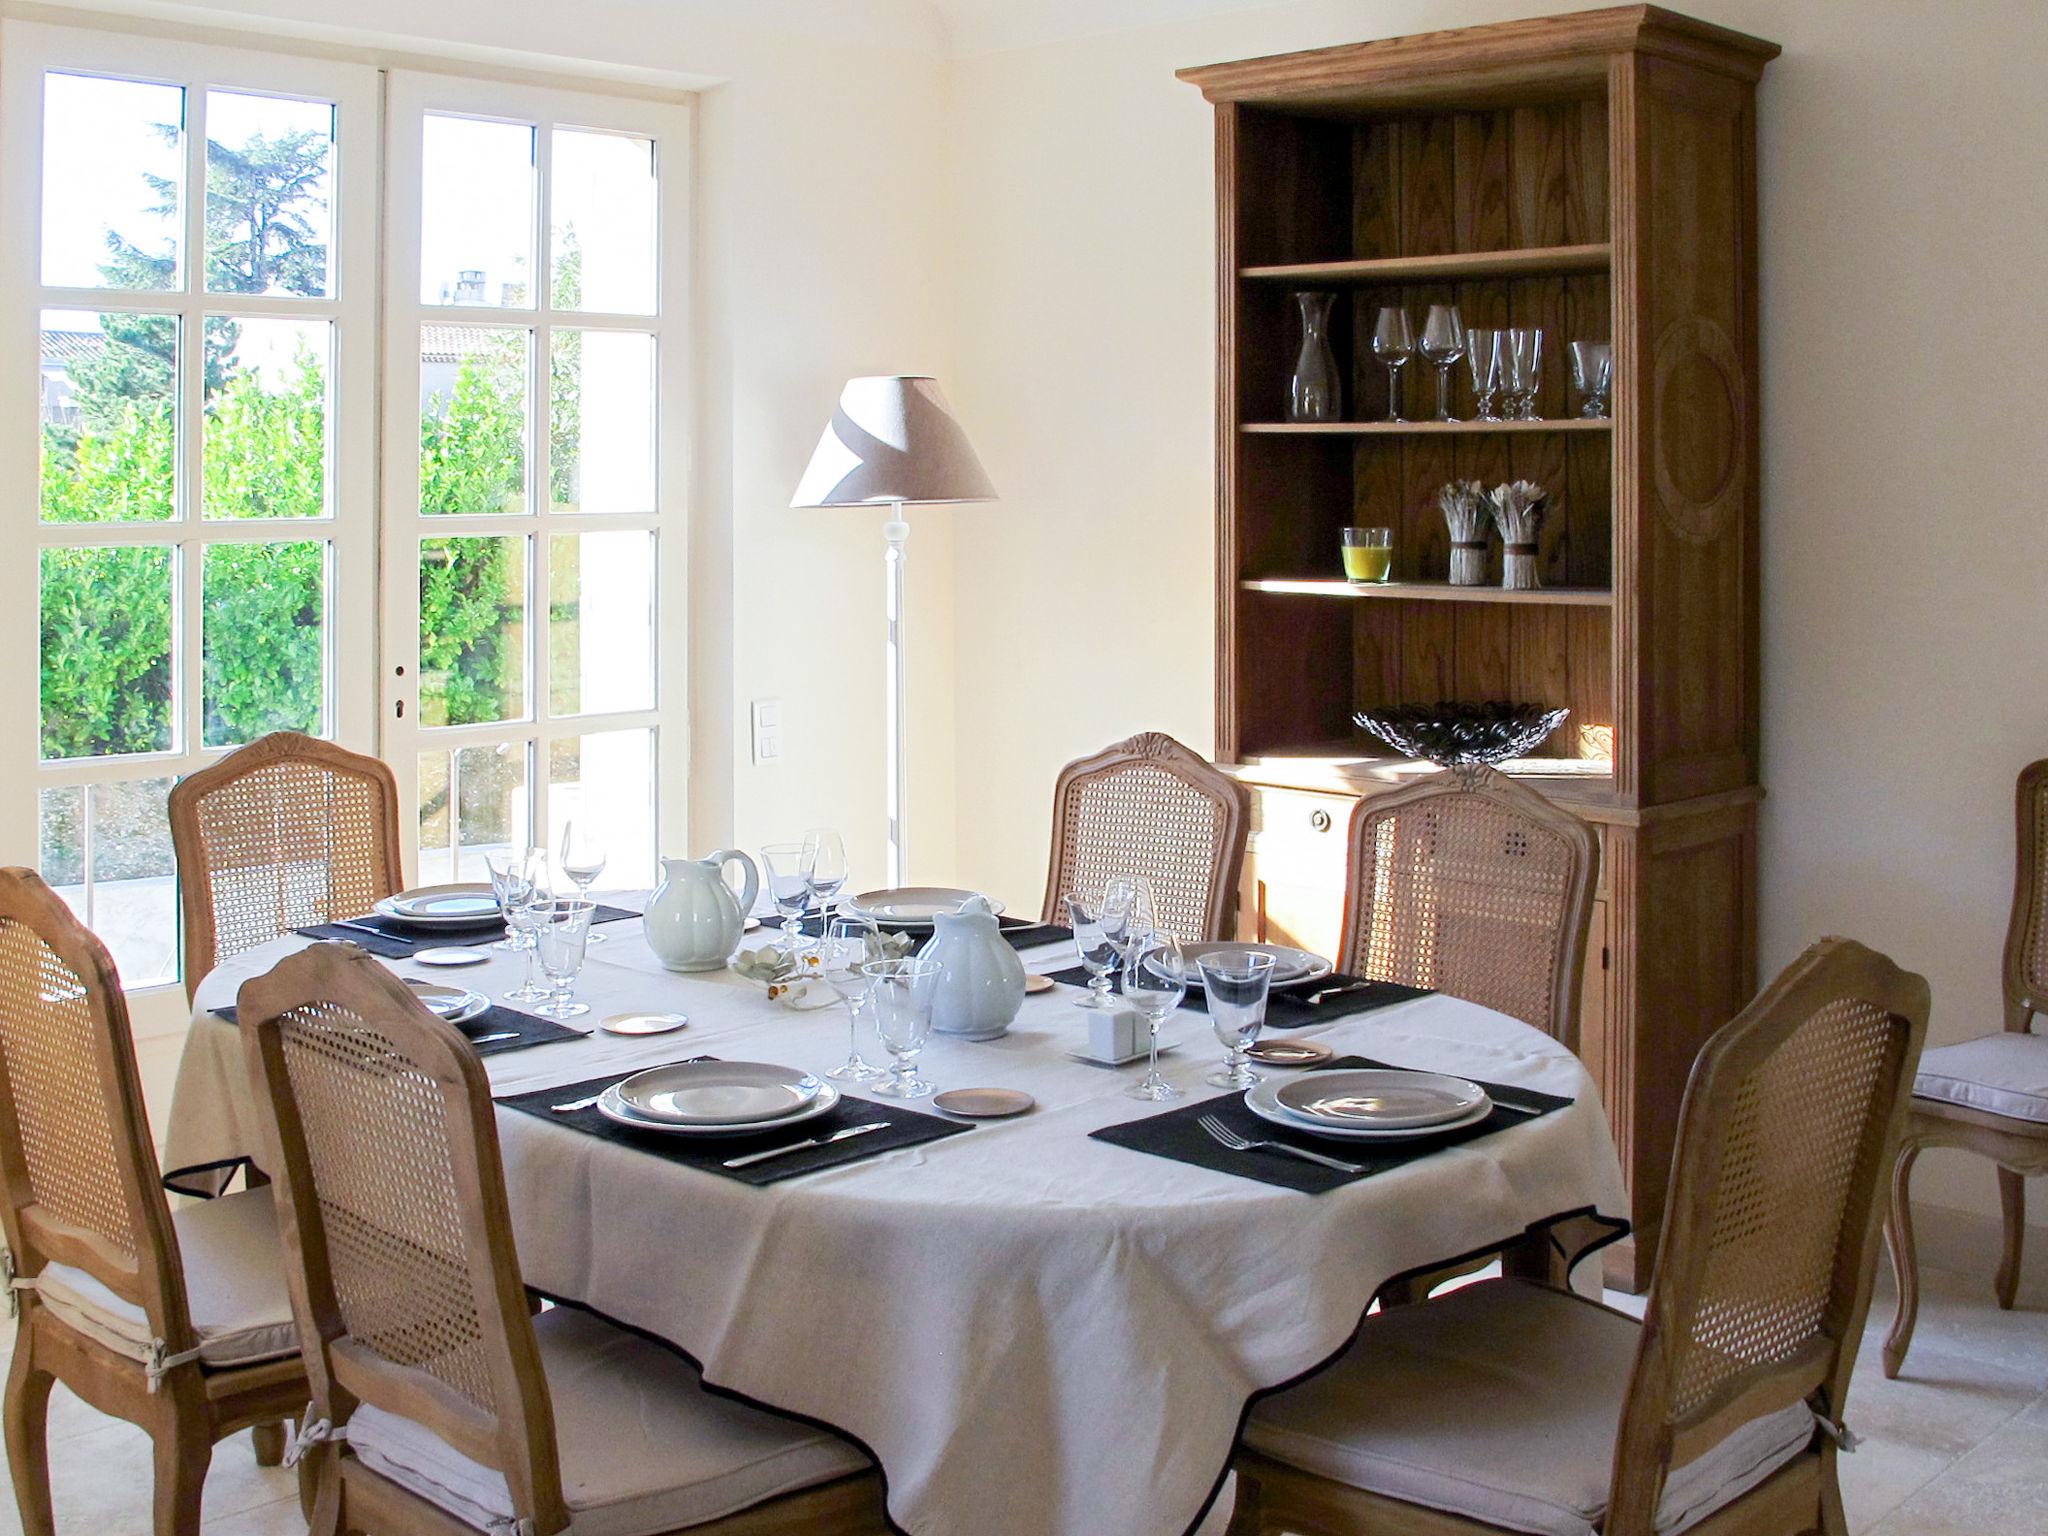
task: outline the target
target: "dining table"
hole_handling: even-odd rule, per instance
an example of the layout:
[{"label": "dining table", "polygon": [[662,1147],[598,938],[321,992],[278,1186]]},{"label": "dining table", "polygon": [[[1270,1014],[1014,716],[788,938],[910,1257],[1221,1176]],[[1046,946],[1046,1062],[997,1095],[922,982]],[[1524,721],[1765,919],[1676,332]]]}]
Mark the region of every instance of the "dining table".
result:
[{"label": "dining table", "polygon": [[[1195,1530],[1219,1492],[1251,1402],[1336,1360],[1388,1280],[1503,1245],[1575,1213],[1621,1232],[1627,1207],[1621,1167],[1592,1077],[1561,1042],[1495,1011],[1441,994],[1421,994],[1285,1032],[1351,1058],[1459,1074],[1553,1106],[1316,1192],[1277,1181],[1274,1154],[1256,1151],[1185,1160],[1130,1145],[1136,1123],[1236,1097],[1203,1079],[1224,1057],[1203,1012],[1183,1007],[1162,1028],[1161,1072],[1186,1098],[1151,1104],[1124,1092],[1143,1071],[1075,1059],[1089,1035],[1082,991],[1064,984],[1027,997],[1006,1034],[982,1043],[934,1034],[918,1065],[941,1088],[1020,1088],[1036,1101],[1030,1112],[763,1183],[718,1175],[548,1113],[545,1092],[700,1056],[826,1070],[846,1057],[850,1024],[844,1007],[794,1008],[734,969],[682,974],[665,969],[632,917],[603,925],[576,984],[584,1033],[487,1055],[520,1269],[532,1290],[670,1344],[696,1364],[709,1387],[834,1428],[866,1449],[883,1473],[891,1523],[912,1536],[1174,1536]],[[198,986],[167,1128],[165,1166],[172,1171],[262,1160],[263,1137],[237,1026],[218,1015],[245,982],[315,939],[289,934],[222,961]],[[517,985],[526,957],[490,950],[487,962],[456,971],[387,958],[394,972],[500,996]],[[689,1022],[674,1034],[617,1036],[592,1027],[632,1009],[682,1012]],[[862,1114],[909,1125],[942,1112],[845,1084]],[[1075,946],[1059,938],[1021,954],[1034,974],[1071,968]],[[1570,1283],[1597,1296],[1597,1263],[1579,1264]]]}]

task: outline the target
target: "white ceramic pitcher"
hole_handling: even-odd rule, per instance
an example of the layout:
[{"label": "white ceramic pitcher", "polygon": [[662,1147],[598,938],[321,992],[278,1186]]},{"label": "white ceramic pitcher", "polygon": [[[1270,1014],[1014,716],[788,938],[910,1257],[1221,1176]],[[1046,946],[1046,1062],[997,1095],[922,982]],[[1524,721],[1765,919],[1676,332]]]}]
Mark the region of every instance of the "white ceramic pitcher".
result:
[{"label": "white ceramic pitcher", "polygon": [[[747,853],[728,848],[701,859],[661,858],[662,878],[650,898],[642,923],[648,946],[667,969],[688,972],[722,969],[739,945],[746,914],[751,911],[760,890],[759,870]],[[725,865],[736,860],[744,871],[743,889],[737,896],[721,875]]]}]

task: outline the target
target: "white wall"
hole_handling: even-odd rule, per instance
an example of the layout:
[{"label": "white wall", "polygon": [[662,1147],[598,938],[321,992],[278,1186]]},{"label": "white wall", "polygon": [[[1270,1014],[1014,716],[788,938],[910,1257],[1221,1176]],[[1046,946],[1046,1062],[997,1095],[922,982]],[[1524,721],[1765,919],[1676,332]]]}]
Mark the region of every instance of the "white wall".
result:
[{"label": "white wall", "polygon": [[[2030,0],[1688,0],[1683,8],[1785,45],[1761,86],[1764,564],[1762,958],[1767,975],[1820,934],[1850,933],[1932,979],[1937,1041],[1998,1027],[1998,961],[2011,879],[2010,783],[2022,763],[2048,753],[2048,668],[2039,661],[2048,560],[2038,488],[2048,477],[2048,336],[2039,291],[2048,263],[2047,113],[2036,76],[2048,49],[2048,9]],[[1575,8],[1498,0],[1319,0],[968,58],[953,67],[955,329],[959,403],[1005,499],[958,518],[958,704],[961,869],[1024,902],[1043,880],[1049,788],[1059,762],[1140,727],[1164,728],[1201,747],[1211,739],[1212,158],[1210,109],[1171,73],[1178,66]],[[1938,1199],[1993,1210],[1988,1168],[1925,1158],[1921,1186]]]}]

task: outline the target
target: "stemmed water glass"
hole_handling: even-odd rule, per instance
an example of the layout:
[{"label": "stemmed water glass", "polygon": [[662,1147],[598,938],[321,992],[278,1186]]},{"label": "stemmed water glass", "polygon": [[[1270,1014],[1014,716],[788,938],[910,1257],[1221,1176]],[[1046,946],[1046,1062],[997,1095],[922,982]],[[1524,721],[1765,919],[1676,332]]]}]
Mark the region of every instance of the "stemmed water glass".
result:
[{"label": "stemmed water glass", "polygon": [[1476,420],[1497,421],[1503,419],[1495,406],[1502,383],[1503,359],[1502,331],[1490,328],[1472,328],[1466,332],[1467,347],[1466,358],[1475,401]]},{"label": "stemmed water glass", "polygon": [[1236,1089],[1250,1088],[1262,1079],[1250,1066],[1244,1050],[1257,1039],[1264,1023],[1275,957],[1259,951],[1223,950],[1203,955],[1199,961],[1207,1007],[1216,1036],[1228,1053],[1225,1063],[1204,1078],[1213,1085]]},{"label": "stemmed water glass", "polygon": [[1539,388],[1544,335],[1540,328],[1516,327],[1503,332],[1504,368],[1509,405],[1507,419],[1536,420],[1535,400]]},{"label": "stemmed water glass", "polygon": [[1165,1081],[1158,1071],[1159,1026],[1183,1003],[1187,987],[1187,964],[1180,945],[1172,934],[1149,927],[1134,932],[1125,957],[1123,972],[1123,996],[1148,1024],[1150,1056],[1147,1077],[1126,1090],[1127,1096],[1154,1101],[1181,1097],[1181,1091]]},{"label": "stemmed water glass", "polygon": [[878,931],[873,923],[855,916],[839,915],[827,919],[818,949],[819,972],[848,1011],[850,1049],[847,1061],[823,1074],[833,1079],[869,1082],[885,1075],[885,1069],[865,1061],[858,1044],[859,1012],[865,1001],[869,982],[862,969],[872,957],[871,940]]},{"label": "stemmed water glass", "polygon": [[848,880],[848,862],[842,838],[834,829],[818,828],[806,833],[804,843],[806,852],[803,872],[809,901],[822,914],[830,911],[832,900]]},{"label": "stemmed water glass", "polygon": [[545,855],[537,848],[528,848],[521,851],[507,849],[500,853],[486,854],[485,859],[493,894],[506,921],[507,936],[489,947],[503,951],[517,951],[528,947],[525,934],[512,919],[513,910],[531,899]]},{"label": "stemmed water glass", "polygon": [[1437,368],[1438,395],[1436,420],[1442,422],[1457,421],[1450,408],[1450,384],[1452,368],[1465,356],[1466,338],[1458,308],[1454,305],[1433,304],[1429,308],[1420,341],[1420,350],[1423,357]]},{"label": "stemmed water glass", "polygon": [[1583,397],[1580,415],[1586,418],[1604,418],[1608,414],[1607,403],[1612,374],[1612,346],[1608,343],[1574,340],[1568,346],[1573,382]]},{"label": "stemmed water glass", "polygon": [[549,997],[550,989],[535,979],[537,940],[542,915],[553,901],[546,884],[544,855],[540,855],[530,864],[530,874],[509,882],[507,903],[503,908],[508,926],[516,942],[511,946],[526,953],[525,977],[519,987],[502,995],[505,1001],[517,1003],[537,1003]]},{"label": "stemmed water glass", "polygon": [[893,1058],[887,1079],[873,1087],[877,1095],[914,1099],[934,1093],[934,1084],[920,1076],[914,1064],[931,1031],[933,1007],[940,969],[938,962],[912,957],[867,962],[860,969],[869,982],[868,998],[880,1041]]},{"label": "stemmed water glass", "polygon": [[1400,412],[1399,388],[1400,371],[1413,356],[1415,348],[1412,326],[1404,309],[1392,305],[1379,309],[1372,340],[1372,352],[1388,368],[1389,380],[1388,422],[1401,422],[1407,420]]},{"label": "stemmed water glass", "polygon": [[781,916],[785,948],[793,956],[802,946],[801,923],[811,901],[810,876],[816,850],[809,842],[768,844],[762,848],[762,874],[775,909]]},{"label": "stemmed water glass", "polygon": [[1091,1009],[1112,1008],[1110,977],[1122,962],[1124,943],[1129,930],[1136,893],[1128,886],[1112,882],[1102,897],[1091,901],[1069,893],[1063,899],[1081,962],[1089,977],[1089,997],[1078,1006]]},{"label": "stemmed water glass", "polygon": [[561,1019],[589,1012],[589,1004],[573,1000],[574,986],[583,963],[596,903],[580,897],[555,899],[535,905],[536,947],[541,967],[551,984],[548,998],[534,1010],[544,1016]]},{"label": "stemmed water glass", "polygon": [[[590,888],[607,866],[607,851],[604,842],[592,831],[588,822],[573,820],[565,824],[559,855],[559,866],[562,872],[576,887],[579,898],[590,900]],[[593,928],[588,939],[589,944],[606,943],[606,936]]]}]

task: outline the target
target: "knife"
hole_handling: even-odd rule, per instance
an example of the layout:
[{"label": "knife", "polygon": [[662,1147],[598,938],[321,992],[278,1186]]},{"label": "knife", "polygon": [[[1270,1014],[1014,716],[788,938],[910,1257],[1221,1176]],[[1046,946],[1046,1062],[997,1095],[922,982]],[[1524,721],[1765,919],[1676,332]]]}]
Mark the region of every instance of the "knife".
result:
[{"label": "knife", "polygon": [[756,1152],[725,1160],[722,1166],[728,1169],[738,1169],[774,1159],[803,1150],[819,1147],[888,1127],[889,1122],[881,1121],[845,1128],[830,1134],[763,1151]]},{"label": "knife", "polygon": [[399,935],[395,935],[366,923],[346,920],[334,920],[325,925],[331,927],[345,929],[366,934],[395,942],[412,942]]},{"label": "knife", "polygon": [[1327,999],[1370,988],[1374,983],[1369,980],[1358,980],[1331,987],[1326,987],[1296,1000],[1307,1006],[1318,1006]]}]

